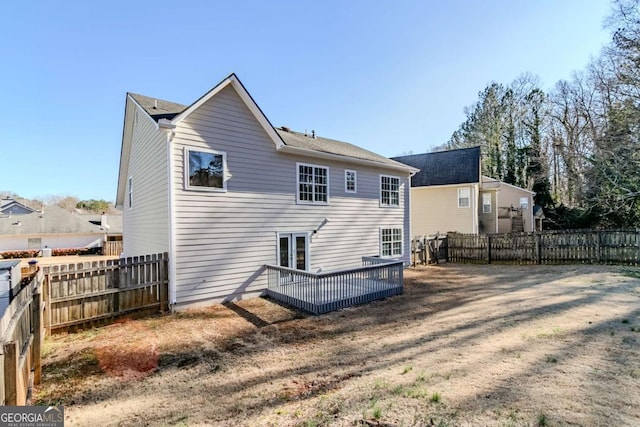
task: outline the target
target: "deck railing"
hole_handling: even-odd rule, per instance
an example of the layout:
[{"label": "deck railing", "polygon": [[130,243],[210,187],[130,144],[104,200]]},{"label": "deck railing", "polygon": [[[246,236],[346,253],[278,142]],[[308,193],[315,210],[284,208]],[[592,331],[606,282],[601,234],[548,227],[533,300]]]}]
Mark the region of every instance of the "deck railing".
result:
[{"label": "deck railing", "polygon": [[403,262],[373,257],[362,257],[363,266],[354,268],[318,273],[312,273],[280,266],[266,265],[268,277],[267,295],[275,299],[314,314],[319,314],[399,294],[403,292]]}]

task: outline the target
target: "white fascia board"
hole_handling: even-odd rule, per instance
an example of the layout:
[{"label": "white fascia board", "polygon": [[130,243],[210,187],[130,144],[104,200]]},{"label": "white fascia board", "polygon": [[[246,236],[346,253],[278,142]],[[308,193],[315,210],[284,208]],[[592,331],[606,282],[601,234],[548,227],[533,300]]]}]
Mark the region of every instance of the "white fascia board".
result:
[{"label": "white fascia board", "polygon": [[511,184],[510,184],[485,176],[482,177],[487,179],[489,183],[499,183],[499,185],[502,185],[510,187],[519,190],[530,193],[530,194],[535,195],[536,193],[530,190]]},{"label": "white fascia board", "polygon": [[361,159],[353,157],[330,153],[321,152],[313,150],[285,145],[278,150],[280,152],[292,154],[297,154],[311,157],[331,160],[335,160],[343,162],[389,169],[409,173],[411,176],[417,172],[417,169],[406,166],[397,166],[365,159]]},{"label": "white fascia board", "polygon": [[191,105],[181,113],[172,119],[172,123],[176,125],[189,116],[192,112],[196,110],[229,85],[233,87],[240,97],[262,127],[272,140],[278,150],[285,145],[281,138],[277,133],[274,128],[265,115],[234,73],[229,76]]},{"label": "white fascia board", "polygon": [[472,183],[444,184],[446,185],[435,185],[421,186],[411,187],[411,188],[416,190],[421,189],[441,189],[452,188],[471,187],[478,184],[479,183],[470,182]]}]

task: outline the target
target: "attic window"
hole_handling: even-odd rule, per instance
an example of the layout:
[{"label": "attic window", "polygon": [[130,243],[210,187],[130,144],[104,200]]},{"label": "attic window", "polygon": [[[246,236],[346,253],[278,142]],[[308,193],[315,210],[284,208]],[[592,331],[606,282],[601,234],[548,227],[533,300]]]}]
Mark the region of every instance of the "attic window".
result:
[{"label": "attic window", "polygon": [[209,150],[198,150],[185,148],[185,188],[195,190],[226,191],[226,178],[225,174],[226,166],[226,153]]}]

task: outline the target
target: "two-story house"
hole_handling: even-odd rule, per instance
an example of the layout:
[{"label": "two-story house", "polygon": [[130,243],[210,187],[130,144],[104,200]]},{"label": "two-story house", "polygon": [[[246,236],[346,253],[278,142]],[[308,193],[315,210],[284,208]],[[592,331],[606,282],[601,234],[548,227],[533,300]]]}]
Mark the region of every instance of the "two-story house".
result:
[{"label": "two-story house", "polygon": [[130,256],[169,252],[169,299],[174,308],[202,305],[242,298],[263,292],[266,286],[265,265],[277,265],[315,272],[359,266],[363,255],[374,255],[402,260],[408,264],[410,256],[409,192],[411,175],[416,169],[348,143],[292,131],[285,127],[274,128],[234,73],[189,106],[131,93],[126,96],[124,125],[117,195],[117,204],[124,214],[124,255]]}]

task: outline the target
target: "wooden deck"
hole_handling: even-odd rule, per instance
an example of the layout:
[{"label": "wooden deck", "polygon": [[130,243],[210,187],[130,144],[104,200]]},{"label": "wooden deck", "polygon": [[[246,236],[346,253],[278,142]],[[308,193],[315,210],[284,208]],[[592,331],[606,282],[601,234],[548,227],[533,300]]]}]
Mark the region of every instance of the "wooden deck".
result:
[{"label": "wooden deck", "polygon": [[403,293],[402,274],[403,266],[401,262],[396,262],[363,267],[331,273],[315,274],[280,267],[268,266],[269,272],[269,285],[266,293],[269,297],[313,314],[320,314],[355,305],[363,304]]}]

